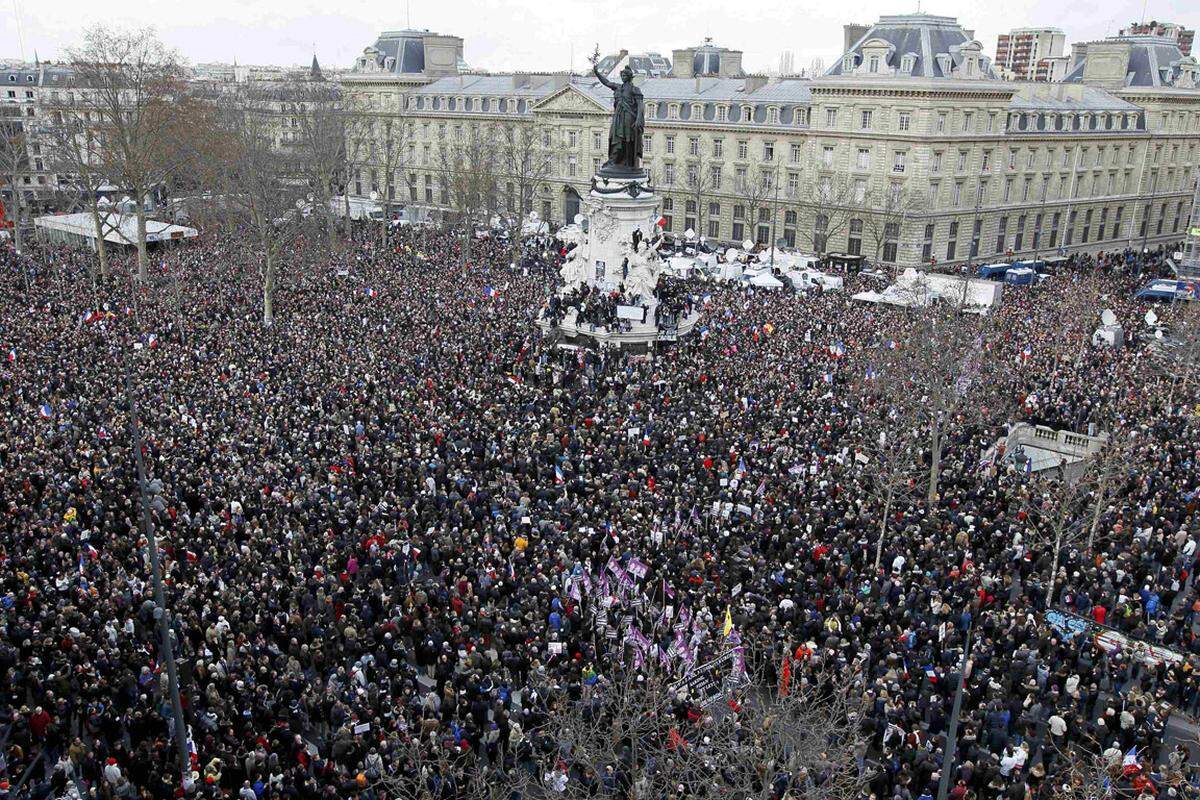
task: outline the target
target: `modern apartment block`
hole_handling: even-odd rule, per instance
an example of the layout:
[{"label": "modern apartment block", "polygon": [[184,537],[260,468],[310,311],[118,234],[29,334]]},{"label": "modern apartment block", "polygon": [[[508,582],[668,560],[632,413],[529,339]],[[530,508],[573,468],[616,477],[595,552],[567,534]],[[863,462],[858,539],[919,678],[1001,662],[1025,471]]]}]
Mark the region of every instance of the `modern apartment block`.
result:
[{"label": "modern apartment block", "polygon": [[1012,80],[1052,81],[1061,79],[1066,67],[1064,52],[1066,37],[1064,32],[1056,28],[1018,28],[999,36],[994,66],[1001,78]]},{"label": "modern apartment block", "polygon": [[1195,33],[1194,29],[1188,29],[1175,23],[1153,21],[1149,22],[1133,23],[1118,33],[1122,36],[1152,36],[1169,39],[1175,42],[1184,56],[1190,56]]}]

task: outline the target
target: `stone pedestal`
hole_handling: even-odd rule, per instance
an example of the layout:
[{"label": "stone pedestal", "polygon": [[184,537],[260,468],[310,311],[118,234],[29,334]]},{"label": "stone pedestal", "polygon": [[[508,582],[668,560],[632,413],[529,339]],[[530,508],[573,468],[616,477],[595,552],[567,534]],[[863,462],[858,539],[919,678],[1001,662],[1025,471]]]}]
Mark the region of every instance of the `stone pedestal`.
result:
[{"label": "stone pedestal", "polygon": [[649,186],[646,176],[627,178],[608,178],[598,175],[593,178],[593,188],[585,200],[588,229],[584,252],[580,255],[588,260],[588,282],[603,289],[616,289],[624,279],[622,266],[637,230],[646,242],[654,238],[659,212],[660,199]]},{"label": "stone pedestal", "polygon": [[[654,285],[665,266],[647,247],[657,237],[660,199],[649,185],[648,177],[644,172],[616,175],[602,173],[593,177],[591,191],[585,199],[586,232],[577,246],[570,261],[563,269],[563,293],[569,293],[582,282],[604,291],[616,291],[623,285],[632,299],[638,283],[648,284],[638,304],[646,309],[643,321],[624,321],[621,330],[596,329],[577,321],[571,311],[556,327],[570,340],[581,338],[622,346],[646,346],[658,341],[673,340],[690,332],[699,316],[695,313],[666,330],[660,329],[656,321],[657,301],[652,294]],[[630,264],[635,236],[642,243],[640,261],[644,268],[634,275]],[[549,329],[549,325],[543,318],[542,327]]]}]

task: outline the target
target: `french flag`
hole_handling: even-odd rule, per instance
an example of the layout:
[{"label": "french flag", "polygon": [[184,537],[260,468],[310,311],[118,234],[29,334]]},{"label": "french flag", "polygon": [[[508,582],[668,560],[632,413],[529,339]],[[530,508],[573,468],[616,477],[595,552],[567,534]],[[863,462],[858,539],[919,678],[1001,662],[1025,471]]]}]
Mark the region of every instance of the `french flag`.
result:
[{"label": "french flag", "polygon": [[497,299],[500,295],[500,290],[491,286],[487,286],[484,291],[486,297],[493,299]]},{"label": "french flag", "polygon": [[9,349],[7,356],[7,361],[10,363],[15,363],[17,356],[15,349]]},{"label": "french flag", "polygon": [[555,473],[555,484],[564,484],[564,474],[561,468],[561,466],[556,464],[554,469]]},{"label": "french flag", "polygon": [[149,349],[153,349],[157,348],[158,344],[158,336],[154,333],[149,333],[147,339],[147,346]]},{"label": "french flag", "polygon": [[844,345],[841,342],[837,342],[829,347],[830,354],[836,358],[844,355],[845,351]]},{"label": "french flag", "polygon": [[111,435],[104,426],[99,426],[97,433],[97,438],[102,441],[106,441],[110,439]]},{"label": "french flag", "polygon": [[44,420],[50,420],[55,416],[52,407],[47,403],[43,403],[39,409],[39,416]]},{"label": "french flag", "polygon": [[667,226],[667,220],[665,216],[661,216],[655,221],[655,225],[660,228],[665,230]]},{"label": "french flag", "polygon": [[937,674],[932,665],[926,665],[922,667],[922,669],[931,682],[935,683],[939,680]]},{"label": "french flag", "polygon": [[893,350],[897,348],[897,342],[893,339],[889,339],[887,342],[887,348]]},{"label": "french flag", "polygon": [[1032,348],[1031,344],[1026,344],[1022,351],[1021,356],[1022,360],[1026,360],[1030,358],[1032,354]]},{"label": "french flag", "polygon": [[377,296],[377,290],[372,287],[365,287],[364,292],[365,296],[369,298],[373,298]]},{"label": "french flag", "polygon": [[98,551],[90,543],[85,546],[85,551],[89,559],[95,560],[98,559],[99,555]]}]

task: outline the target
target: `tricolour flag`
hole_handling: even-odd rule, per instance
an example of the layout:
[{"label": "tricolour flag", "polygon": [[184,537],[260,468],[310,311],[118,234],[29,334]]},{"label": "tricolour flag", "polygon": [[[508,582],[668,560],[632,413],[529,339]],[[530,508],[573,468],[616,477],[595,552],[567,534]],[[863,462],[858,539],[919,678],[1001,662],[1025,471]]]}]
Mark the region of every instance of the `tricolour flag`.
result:
[{"label": "tricolour flag", "polygon": [[556,464],[554,468],[555,476],[555,483],[560,484],[564,483],[564,475],[561,466]]},{"label": "tricolour flag", "polygon": [[39,409],[39,415],[42,419],[47,420],[51,419],[55,416],[52,407],[47,403],[43,403]]},{"label": "tricolour flag", "polygon": [[15,349],[9,349],[7,356],[7,361],[10,363],[15,363],[17,356]]},{"label": "tricolour flag", "polygon": [[376,289],[368,286],[364,288],[364,293],[366,297],[371,298],[376,297],[378,293]]}]

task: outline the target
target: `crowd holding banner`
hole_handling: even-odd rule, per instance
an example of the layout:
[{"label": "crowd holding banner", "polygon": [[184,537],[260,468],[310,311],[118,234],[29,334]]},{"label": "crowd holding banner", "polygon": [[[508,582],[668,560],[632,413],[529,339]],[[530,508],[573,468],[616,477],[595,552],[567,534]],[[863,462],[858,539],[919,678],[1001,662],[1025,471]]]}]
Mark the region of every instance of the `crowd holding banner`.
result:
[{"label": "crowd holding banner", "polygon": [[[1078,431],[1116,417],[1131,437],[1128,460],[1100,511],[1095,547],[1052,553],[1032,504],[1042,479],[980,461],[1011,419],[964,412],[946,421],[940,487],[932,501],[920,484],[895,499],[875,568],[881,509],[861,441],[862,382],[879,347],[904,349],[908,311],[855,304],[846,293],[788,294],[730,285],[671,284],[702,315],[702,333],[651,356],[549,347],[534,325],[555,282],[561,250],[532,248],[512,267],[507,245],[483,240],[461,264],[457,235],[400,233],[387,251],[367,232],[332,256],[302,239],[287,256],[269,329],[261,325],[258,257],[232,232],[166,252],[151,285],[133,290],[130,261],[114,257],[115,280],[98,286],[92,255],[46,248],[0,257],[0,477],[0,796],[238,800],[396,799],[395,780],[438,800],[460,797],[474,775],[514,796],[639,797],[637,774],[662,767],[621,741],[599,771],[543,733],[556,717],[584,707],[594,728],[604,726],[606,693],[653,668],[670,677],[672,714],[656,743],[676,754],[736,726],[757,695],[787,695],[832,673],[863,743],[850,754],[860,798],[929,799],[946,767],[954,800],[1060,797],[1080,753],[1097,755],[1114,796],[1197,797],[1196,759],[1166,729],[1200,708],[1197,569],[1200,425],[1194,392],[1168,404],[1171,377],[1149,353],[1124,253],[1078,258],[1045,286],[1007,292],[996,315],[994,387],[1022,420]],[[131,439],[127,388],[135,392],[179,669],[191,772],[186,791],[180,784]],[[1183,657],[1149,662],[1045,623],[1059,609]],[[820,798],[832,772],[763,764],[759,797]],[[1081,295],[1115,311],[1131,342],[1122,350],[1092,344]],[[965,686],[955,760],[944,764],[955,688]],[[717,774],[680,787],[672,797],[723,796]],[[731,737],[753,760],[757,735]],[[1169,323],[1183,305],[1159,309]]]}]

